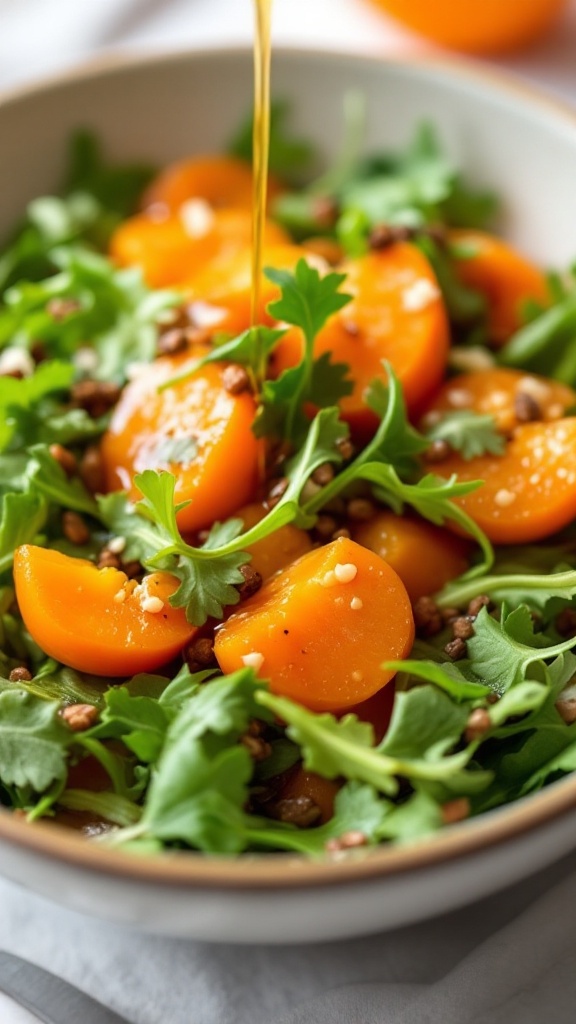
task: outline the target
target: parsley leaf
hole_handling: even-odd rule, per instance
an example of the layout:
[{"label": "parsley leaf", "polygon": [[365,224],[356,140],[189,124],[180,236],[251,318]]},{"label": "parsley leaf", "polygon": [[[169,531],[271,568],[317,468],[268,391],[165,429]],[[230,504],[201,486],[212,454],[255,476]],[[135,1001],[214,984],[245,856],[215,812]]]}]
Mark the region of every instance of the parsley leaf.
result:
[{"label": "parsley leaf", "polygon": [[487,453],[495,455],[503,454],[506,444],[504,436],[498,432],[494,417],[488,414],[479,414],[472,411],[460,410],[444,413],[439,421],[425,432],[430,441],[446,441],[452,449],[459,452],[466,461]]},{"label": "parsley leaf", "polygon": [[[297,443],[305,432],[308,423],[303,407],[305,402],[316,402],[324,396],[323,386],[318,388],[319,378],[318,370],[314,375],[314,343],[317,335],[331,315],[343,308],[352,297],[339,291],[346,275],[331,272],[323,276],[303,258],[298,261],[294,272],[266,267],[265,275],[281,289],[281,297],[268,305],[269,312],[277,319],[301,329],[304,339],[304,354],[299,364],[283,372],[277,381],[266,381],[262,394],[263,410],[256,422],[255,429],[259,435],[269,432],[271,425],[280,436]],[[350,393],[352,384],[343,380],[344,370],[332,368],[329,385],[330,399]],[[339,380],[339,395],[334,385]],[[326,359],[322,365],[326,370]]]}]

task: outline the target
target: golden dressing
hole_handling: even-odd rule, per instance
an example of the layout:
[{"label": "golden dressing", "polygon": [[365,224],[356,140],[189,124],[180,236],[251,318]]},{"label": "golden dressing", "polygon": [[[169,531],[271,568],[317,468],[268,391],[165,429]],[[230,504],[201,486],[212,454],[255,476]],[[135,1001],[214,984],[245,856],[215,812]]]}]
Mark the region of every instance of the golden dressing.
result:
[{"label": "golden dressing", "polygon": [[262,245],[266,214],[270,115],[271,18],[272,0],[254,0],[255,26],[254,57],[254,107],[253,130],[253,213],[252,236],[251,285],[251,325],[257,323],[260,291],[260,283],[262,267]]}]

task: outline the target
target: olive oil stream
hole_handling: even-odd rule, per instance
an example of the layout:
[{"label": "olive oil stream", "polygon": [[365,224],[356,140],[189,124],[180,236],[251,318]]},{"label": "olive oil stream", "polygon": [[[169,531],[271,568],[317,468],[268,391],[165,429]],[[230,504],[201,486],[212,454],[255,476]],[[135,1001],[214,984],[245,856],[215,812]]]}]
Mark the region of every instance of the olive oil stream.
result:
[{"label": "olive oil stream", "polygon": [[269,148],[270,111],[271,20],[272,0],[253,0],[255,17],[254,62],[253,166],[253,204],[251,282],[251,324],[256,325],[258,318],[262,265],[263,236],[266,216],[267,187]]}]

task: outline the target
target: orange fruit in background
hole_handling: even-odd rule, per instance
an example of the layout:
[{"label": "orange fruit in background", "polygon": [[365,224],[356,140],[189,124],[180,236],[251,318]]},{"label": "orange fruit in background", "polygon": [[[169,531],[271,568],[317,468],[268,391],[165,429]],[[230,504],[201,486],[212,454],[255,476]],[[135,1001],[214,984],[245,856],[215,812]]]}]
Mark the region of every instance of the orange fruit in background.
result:
[{"label": "orange fruit in background", "polygon": [[471,53],[494,54],[518,50],[536,40],[553,22],[565,4],[567,0],[373,0],[409,28],[446,47]]}]

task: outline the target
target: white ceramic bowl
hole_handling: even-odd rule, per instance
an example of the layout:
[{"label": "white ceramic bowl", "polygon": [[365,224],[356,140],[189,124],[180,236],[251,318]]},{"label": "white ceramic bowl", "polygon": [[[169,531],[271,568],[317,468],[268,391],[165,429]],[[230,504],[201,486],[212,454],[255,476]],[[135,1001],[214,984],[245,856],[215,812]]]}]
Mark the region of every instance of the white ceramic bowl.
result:
[{"label": "white ceramic bowl", "polygon": [[[9,878],[73,908],[168,934],[234,942],[310,941],[364,934],[437,914],[497,890],[544,866],[576,846],[576,774],[534,796],[406,847],[388,847],[342,861],[314,864],[294,857],[256,856],[234,861],[187,854],[146,859],[108,850],[48,824],[29,826],[5,813],[0,815],[0,872]],[[455,63],[393,63],[357,57],[286,51],[274,54],[273,94],[292,100],[295,126],[329,156],[337,150],[342,128],[342,94],[353,85],[366,95],[369,114],[368,146],[393,146],[407,141],[416,122],[425,118],[435,122],[452,157],[473,181],[494,188],[505,197],[506,215],[503,227],[509,238],[542,263],[565,264],[576,254],[576,121],[567,111],[491,74],[480,74]],[[251,100],[251,57],[246,51],[222,51],[111,61],[0,99],[0,234],[9,229],[30,199],[57,187],[68,137],[74,128],[87,125],[99,132],[112,158],[146,158],[160,164],[191,152],[218,151],[245,115]]]}]

